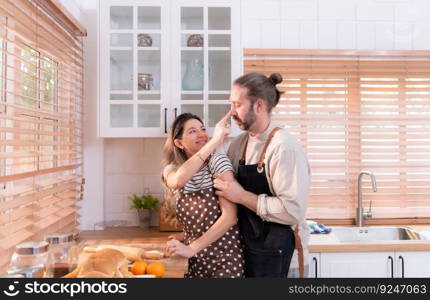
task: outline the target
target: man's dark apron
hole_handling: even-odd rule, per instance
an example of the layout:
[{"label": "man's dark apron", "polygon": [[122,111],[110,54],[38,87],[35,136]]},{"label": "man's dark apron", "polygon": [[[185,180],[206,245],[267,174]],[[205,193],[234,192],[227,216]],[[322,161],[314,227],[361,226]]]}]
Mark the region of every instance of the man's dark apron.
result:
[{"label": "man's dark apron", "polygon": [[[303,251],[299,235],[298,234],[298,225],[295,231],[292,230],[291,226],[262,220],[255,212],[241,205],[238,205],[238,213],[239,225],[245,244],[244,255],[245,253],[245,277],[287,277],[288,272],[292,256],[295,248],[298,248],[299,260],[299,267],[300,277],[303,277]],[[247,145],[248,141],[246,141],[244,152],[238,166],[237,179],[244,189],[255,194],[265,194],[269,196],[273,196],[270,190],[264,169],[264,161],[265,153],[271,140],[280,127],[273,129],[269,136],[262,153],[257,164],[247,165],[245,163]]]}]

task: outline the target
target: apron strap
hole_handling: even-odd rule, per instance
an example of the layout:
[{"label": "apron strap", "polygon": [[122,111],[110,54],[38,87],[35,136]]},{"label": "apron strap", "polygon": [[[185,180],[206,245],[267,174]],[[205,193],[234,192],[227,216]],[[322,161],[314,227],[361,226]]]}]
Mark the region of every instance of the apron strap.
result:
[{"label": "apron strap", "polygon": [[303,248],[301,240],[299,233],[299,224],[297,224],[295,230],[294,229],[295,245],[296,250],[297,248],[298,254],[299,274],[300,278],[303,278],[304,276],[304,255]]},{"label": "apron strap", "polygon": [[[282,129],[281,127],[277,127],[273,129],[268,138],[259,159],[258,164],[258,168],[261,170],[264,164],[265,153],[266,153],[269,143],[270,145],[271,140],[278,130]],[[246,156],[247,148],[249,137],[249,135],[247,135],[247,138],[245,142],[245,146],[243,151],[241,160],[244,162],[246,161]]]},{"label": "apron strap", "polygon": [[[258,168],[257,170],[262,170],[264,165],[264,162],[265,154],[270,143],[272,139],[276,133],[277,131],[281,129],[281,127],[277,127],[273,129],[268,138],[261,154],[258,162]],[[260,171],[258,172],[262,173]],[[245,149],[246,151],[246,148]]]},{"label": "apron strap", "polygon": [[241,162],[242,160],[245,165],[246,159],[247,146],[249,138],[249,133],[246,138],[244,150],[242,153],[242,155]]}]

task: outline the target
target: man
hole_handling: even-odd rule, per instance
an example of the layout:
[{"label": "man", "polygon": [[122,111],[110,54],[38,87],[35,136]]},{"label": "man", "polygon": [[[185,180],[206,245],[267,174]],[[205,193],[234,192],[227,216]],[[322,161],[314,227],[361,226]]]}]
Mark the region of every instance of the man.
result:
[{"label": "man", "polygon": [[294,250],[297,258],[293,264],[299,267],[300,276],[304,277],[304,256],[306,255],[309,232],[305,219],[310,178],[310,170],[306,156],[297,141],[283,129],[277,127],[271,120],[271,109],[277,105],[281,94],[275,86],[283,80],[280,74],[272,74],[269,78],[259,73],[249,73],[235,80],[231,92],[231,115],[240,128],[246,132],[233,140],[227,153],[233,164],[237,181],[229,181],[216,174],[214,184],[218,195],[238,204],[238,221],[245,244],[245,277],[287,277]]}]

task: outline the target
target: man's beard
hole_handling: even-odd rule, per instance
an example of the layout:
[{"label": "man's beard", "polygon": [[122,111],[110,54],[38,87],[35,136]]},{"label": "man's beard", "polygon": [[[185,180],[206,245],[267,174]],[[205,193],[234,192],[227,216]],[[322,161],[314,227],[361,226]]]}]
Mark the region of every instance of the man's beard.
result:
[{"label": "man's beard", "polygon": [[240,120],[237,116],[233,116],[233,119],[237,121],[238,123],[239,128],[240,128],[245,131],[248,131],[250,128],[255,122],[257,117],[256,116],[256,115],[252,109],[252,105],[249,110],[245,116],[244,121]]}]

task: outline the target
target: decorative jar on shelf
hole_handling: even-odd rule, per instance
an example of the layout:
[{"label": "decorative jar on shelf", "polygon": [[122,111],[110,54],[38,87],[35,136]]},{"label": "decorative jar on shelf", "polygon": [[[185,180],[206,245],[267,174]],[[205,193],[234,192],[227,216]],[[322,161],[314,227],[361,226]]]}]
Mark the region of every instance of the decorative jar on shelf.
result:
[{"label": "decorative jar on shelf", "polygon": [[152,45],[152,40],[151,36],[147,34],[141,33],[142,34],[138,34],[138,47],[151,47]]},{"label": "decorative jar on shelf", "polygon": [[199,59],[193,59],[187,62],[185,74],[182,79],[182,89],[190,91],[194,90],[198,90],[199,91],[203,90],[204,75],[203,72],[203,65],[200,61]]},{"label": "decorative jar on shelf", "polygon": [[203,37],[201,34],[193,34],[189,36],[187,40],[187,46],[190,47],[203,47],[204,42]]},{"label": "decorative jar on shelf", "polygon": [[151,90],[151,89],[153,86],[153,79],[152,74],[148,73],[138,73],[138,90]]}]

